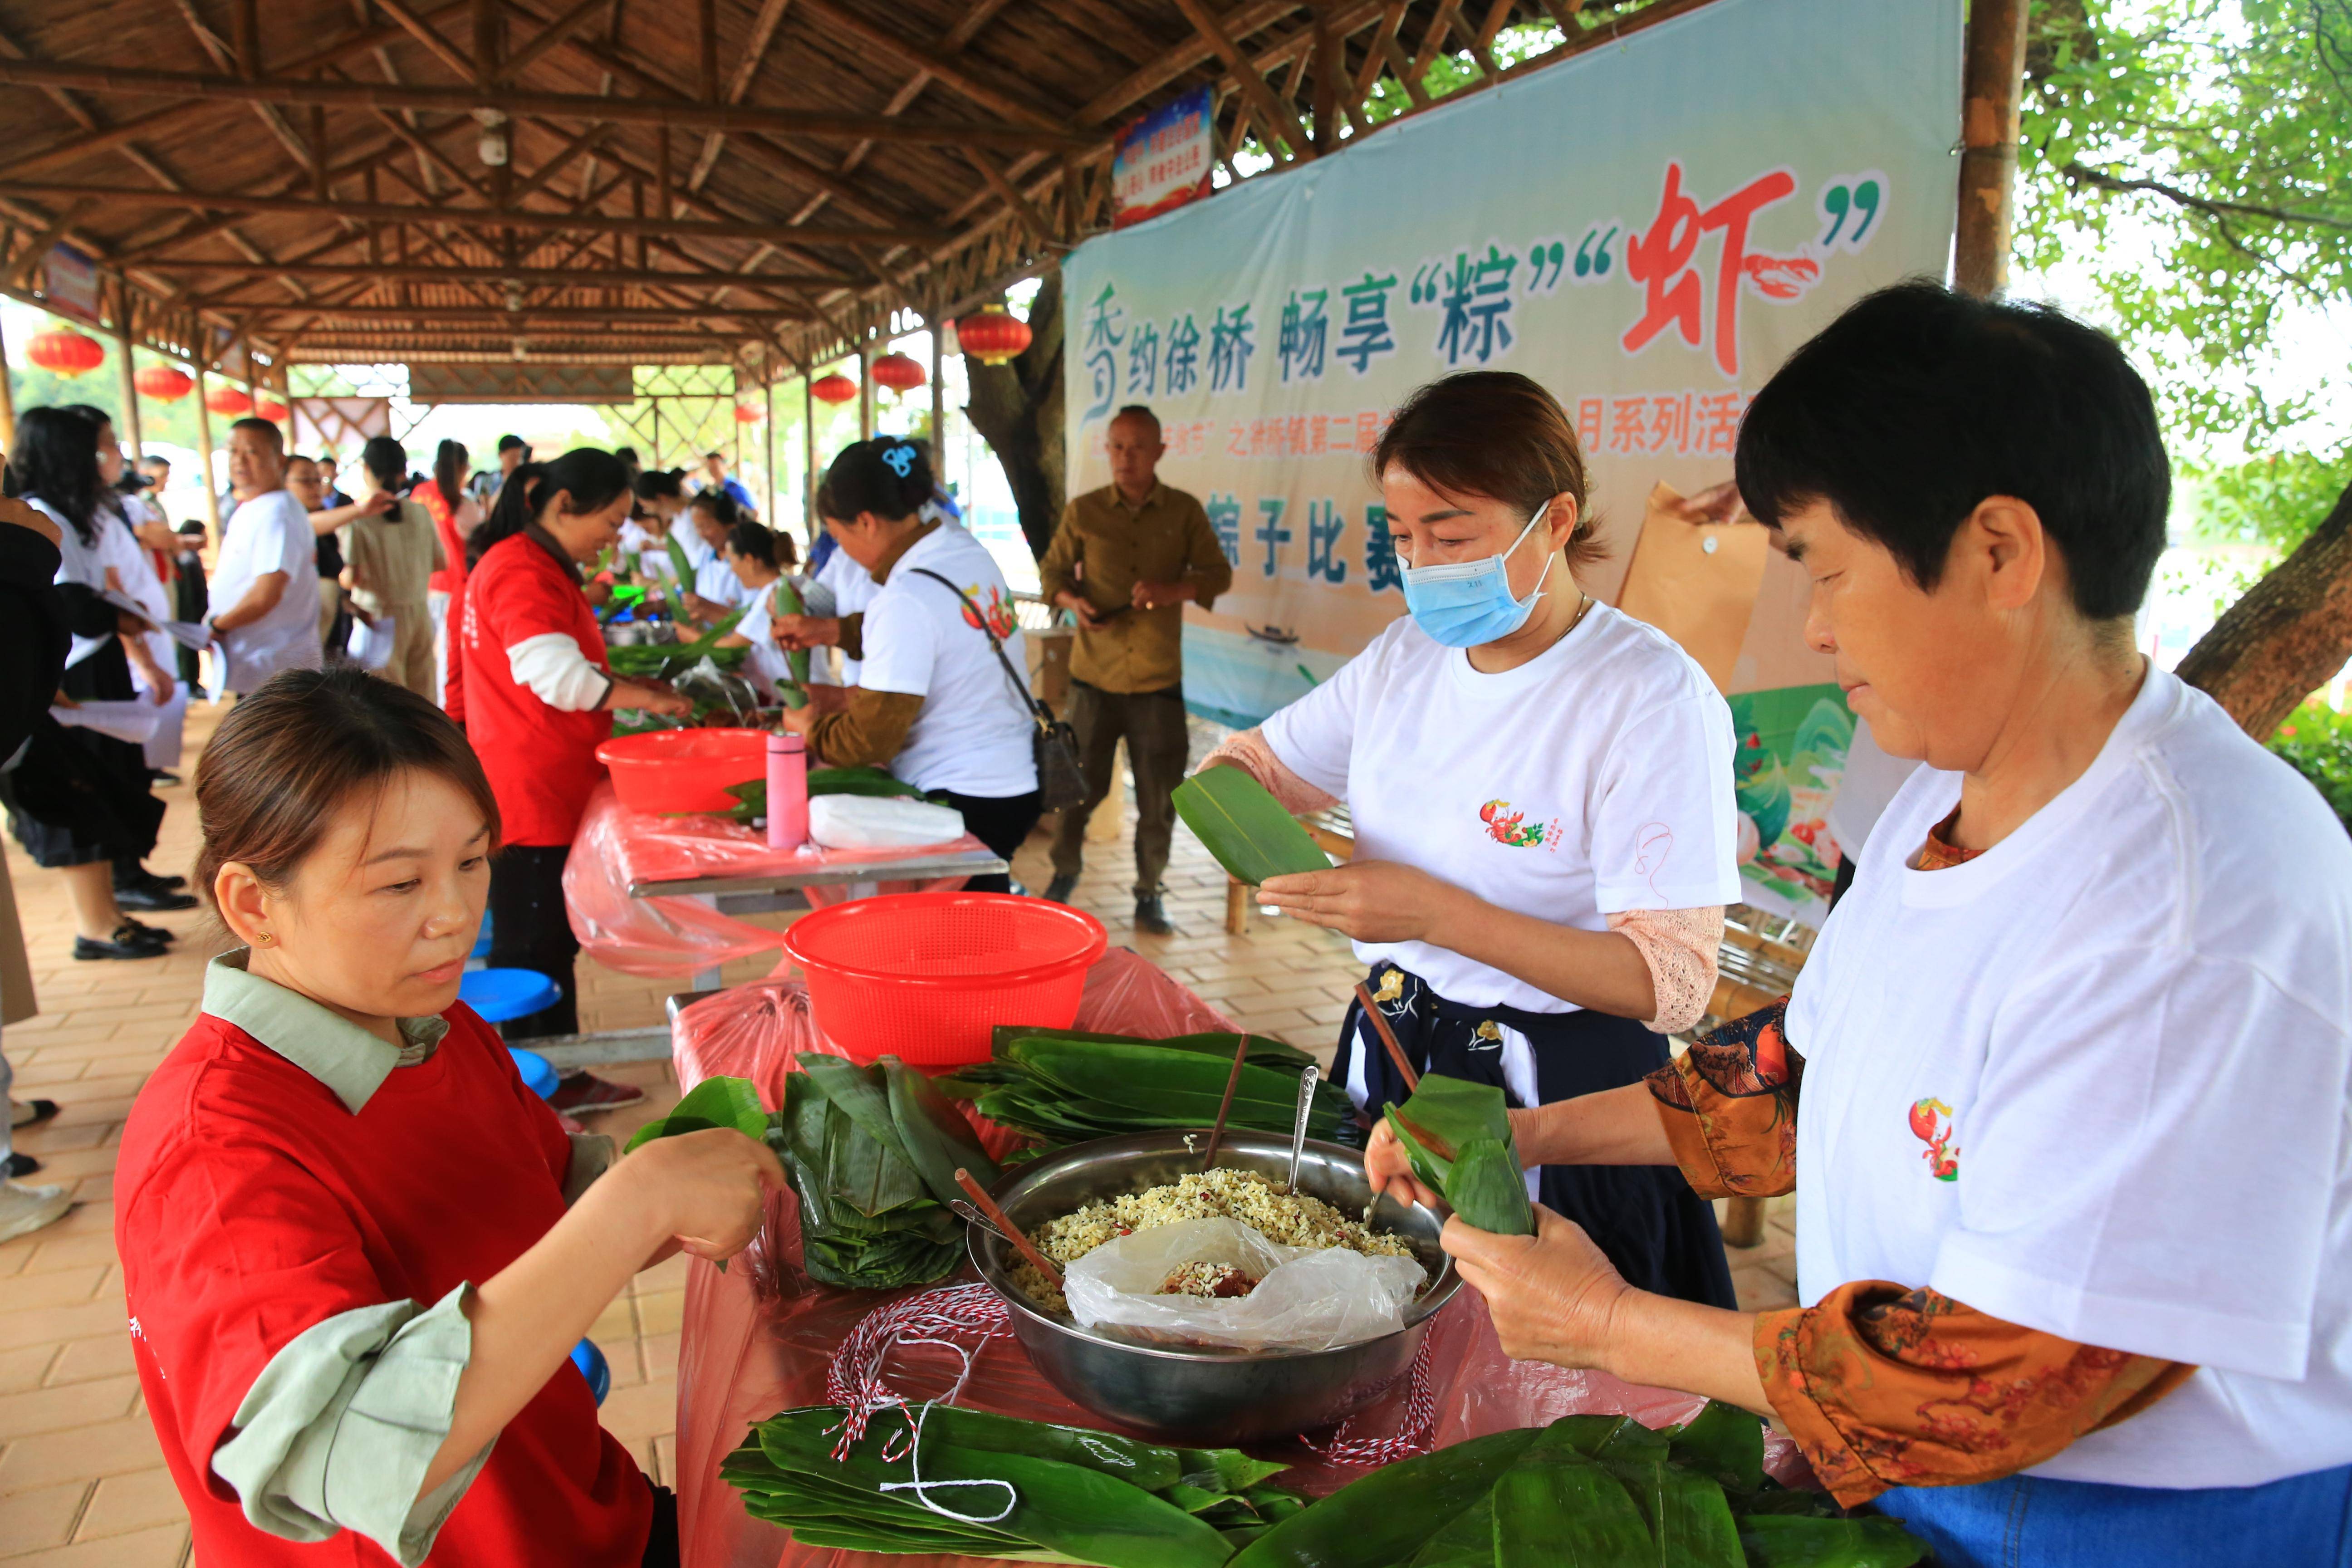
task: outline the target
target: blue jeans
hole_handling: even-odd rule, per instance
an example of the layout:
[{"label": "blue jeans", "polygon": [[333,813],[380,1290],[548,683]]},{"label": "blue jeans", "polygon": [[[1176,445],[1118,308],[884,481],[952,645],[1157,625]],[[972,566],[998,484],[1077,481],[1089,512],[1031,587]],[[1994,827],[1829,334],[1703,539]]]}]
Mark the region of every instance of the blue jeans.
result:
[{"label": "blue jeans", "polygon": [[1890,1489],[1874,1503],[1931,1545],[1937,1568],[2352,1568],[2352,1465],[2251,1487],[2184,1489],[2137,1488],[2018,1476],[1971,1486]]}]

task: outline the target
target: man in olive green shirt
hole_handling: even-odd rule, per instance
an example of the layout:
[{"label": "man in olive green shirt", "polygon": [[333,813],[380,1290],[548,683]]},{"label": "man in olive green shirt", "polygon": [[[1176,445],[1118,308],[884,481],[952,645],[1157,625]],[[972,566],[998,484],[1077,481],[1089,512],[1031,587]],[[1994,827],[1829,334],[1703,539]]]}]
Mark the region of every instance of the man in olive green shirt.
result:
[{"label": "man in olive green shirt", "polygon": [[1065,902],[1080,875],[1085,831],[1092,812],[1108,795],[1118,740],[1127,740],[1138,805],[1136,926],[1150,932],[1170,933],[1160,889],[1173,834],[1172,790],[1183,776],[1189,748],[1181,685],[1181,637],[1184,602],[1208,605],[1232,584],[1232,568],[1197,498],[1158,483],[1155,466],[1164,450],[1158,419],[1147,407],[1130,405],[1112,418],[1106,441],[1114,483],[1070,500],[1040,568],[1042,593],[1048,602],[1071,610],[1078,621],[1067,716],[1076,732],[1087,789],[1083,805],[1063,812],[1051,852],[1055,875],[1045,896]]}]

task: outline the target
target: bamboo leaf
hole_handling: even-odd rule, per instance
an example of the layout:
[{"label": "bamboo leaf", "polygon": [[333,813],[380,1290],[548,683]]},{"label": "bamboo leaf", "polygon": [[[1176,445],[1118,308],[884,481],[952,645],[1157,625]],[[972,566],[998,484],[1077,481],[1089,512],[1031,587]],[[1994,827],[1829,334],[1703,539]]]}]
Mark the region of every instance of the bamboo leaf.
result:
[{"label": "bamboo leaf", "polygon": [[1330,858],[1263,786],[1239,767],[1222,765],[1207,768],[1175,787],[1173,803],[1180,816],[1227,872],[1239,881],[1255,887],[1276,876],[1329,869]]},{"label": "bamboo leaf", "polygon": [[1739,1522],[1739,1539],[1748,1568],[1910,1568],[1925,1555],[1926,1546],[1894,1520],[1881,1518],[1832,1519],[1783,1516],[1749,1516]]},{"label": "bamboo leaf", "polygon": [[1568,1450],[1560,1450],[1543,1463],[1516,1466],[1497,1480],[1493,1490],[1495,1568],[1647,1568],[1662,1561],[1644,1521],[1623,1488],[1607,1469]]},{"label": "bamboo leaf", "polygon": [[990,1159],[952,1100],[931,1086],[931,1080],[895,1057],[882,1058],[882,1080],[888,1092],[891,1121],[907,1151],[907,1157],[933,1195],[943,1204],[963,1197],[963,1189],[956,1184],[956,1169],[962,1166],[983,1187],[995,1184],[997,1163]]},{"label": "bamboo leaf", "polygon": [[1507,1145],[1481,1137],[1465,1146],[1454,1163],[1444,1189],[1447,1201],[1465,1224],[1500,1235],[1534,1235],[1533,1208],[1526,1187],[1524,1171]]},{"label": "bamboo leaf", "polygon": [[715,1076],[696,1086],[666,1115],[644,1125],[629,1139],[625,1153],[656,1138],[720,1127],[731,1128],[753,1138],[764,1138],[771,1121],[749,1079]]},{"label": "bamboo leaf", "polygon": [[1439,1191],[1466,1224],[1500,1234],[1533,1235],[1533,1213],[1513,1142],[1505,1096],[1499,1088],[1433,1074],[1424,1076],[1405,1105],[1386,1107],[1389,1121],[1412,1164],[1417,1178]]},{"label": "bamboo leaf", "polygon": [[681,591],[690,590],[696,580],[696,574],[683,544],[674,533],[666,533],[664,541],[668,559]]},{"label": "bamboo leaf", "polygon": [[1725,1489],[1752,1493],[1762,1485],[1763,1428],[1759,1417],[1724,1402],[1711,1400],[1699,1415],[1687,1424],[1667,1434],[1674,1461],[1715,1478]]},{"label": "bamboo leaf", "polygon": [[1408,1562],[1430,1536],[1487,1493],[1539,1435],[1533,1429],[1519,1429],[1476,1438],[1383,1467],[1278,1524],[1234,1557],[1232,1568],[1339,1568],[1343,1565],[1381,1565]]}]

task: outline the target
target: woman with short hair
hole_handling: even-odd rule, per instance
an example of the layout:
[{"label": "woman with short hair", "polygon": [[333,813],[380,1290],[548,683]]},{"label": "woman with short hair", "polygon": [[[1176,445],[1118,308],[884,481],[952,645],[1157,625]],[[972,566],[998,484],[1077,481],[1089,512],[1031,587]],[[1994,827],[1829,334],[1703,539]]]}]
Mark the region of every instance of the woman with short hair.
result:
[{"label": "woman with short hair", "polygon": [[[1443,1237],[1512,1354],[1704,1394],[1779,1418],[1841,1503],[1874,1502],[1928,1542],[1946,1568],[2217,1568],[2352,1560],[2352,842],[2314,790],[2209,700],[2139,654],[2132,628],[2166,539],[2169,471],[2149,392],[2112,341],[2052,310],[1971,299],[1921,282],[1867,297],[1796,353],[1753,401],[1738,438],[1737,478],[1747,506],[1812,579],[1807,634],[1888,753],[1925,760],[1884,811],[1788,1002],[1707,1037],[1648,1082],[1512,1115],[1521,1158],[1605,1167],[1673,1160],[1708,1195],[1795,1195],[1800,1307],[1752,1315],[1661,1300],[1622,1278],[1576,1224],[1545,1213],[1535,1237],[1496,1237],[1450,1220]],[[1385,1127],[1367,1154],[1373,1184],[1422,1194]]]},{"label": "woman with short hair", "polygon": [[[1414,1068],[1494,1085],[1520,1108],[1634,1083],[1667,1062],[1667,1036],[1696,1021],[1712,995],[1724,905],[1738,900],[1730,710],[1699,666],[1664,635],[1587,595],[1575,574],[1602,555],[1573,424],[1549,391],[1518,374],[1470,371],[1422,386],[1401,405],[1372,458],[1408,612],[1315,690],[1212,752],[1208,764],[1242,766],[1295,812],[1347,803],[1357,846],[1349,865],[1265,883],[1264,901],[1352,937],[1372,997]],[[1587,1226],[1621,1272],[1662,1294],[1727,1307],[1736,1300],[1713,1212],[1668,1160],[1601,1171],[1554,1163],[1528,1178],[1532,1194]],[[1350,1005],[1332,1069],[1359,1108],[1372,1115],[1410,1091],[1359,1005]]]}]

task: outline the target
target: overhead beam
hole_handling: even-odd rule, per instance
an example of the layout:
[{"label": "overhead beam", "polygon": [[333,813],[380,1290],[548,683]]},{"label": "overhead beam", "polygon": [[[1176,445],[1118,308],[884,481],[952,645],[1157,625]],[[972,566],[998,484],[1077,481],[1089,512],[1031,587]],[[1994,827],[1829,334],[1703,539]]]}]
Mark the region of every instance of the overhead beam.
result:
[{"label": "overhead beam", "polygon": [[1067,123],[1034,107],[1033,99],[981,77],[949,54],[911,43],[901,28],[879,25],[835,0],[799,0],[803,17],[821,17],[835,30],[862,45],[926,71],[938,81],[980,106],[1009,119],[1047,130],[1065,131]]},{"label": "overhead beam", "polygon": [[473,64],[428,21],[401,0],[372,0],[373,4],[464,81],[478,80]]},{"label": "overhead beam", "polygon": [[[542,231],[639,232],[638,219],[596,213],[571,213],[447,206],[406,205],[340,200],[329,203],[289,196],[0,181],[0,200],[39,202],[101,201],[125,206],[169,207],[214,212],[245,212],[383,223],[439,224]],[[949,237],[941,229],[902,226],[801,227],[743,221],[676,220],[662,226],[670,237],[759,241],[788,245],[872,243],[936,245]]]},{"label": "overhead beam", "polygon": [[874,280],[866,275],[844,271],[802,270],[790,273],[737,272],[563,267],[555,268],[296,262],[289,263],[169,259],[145,264],[159,272],[257,278],[284,276],[321,280],[370,279],[457,282],[516,282],[527,287],[860,287]]},{"label": "overhead beam", "polygon": [[576,4],[545,25],[532,39],[500,63],[498,74],[502,81],[514,81],[525,70],[569,37],[581,26],[596,15],[610,8],[614,0],[577,0]]},{"label": "overhead beam", "polygon": [[682,326],[695,321],[719,319],[752,321],[811,320],[812,312],[803,310],[683,307],[674,309],[565,307],[527,307],[515,312],[491,307],[427,307],[274,303],[252,308],[240,301],[202,300],[199,306],[250,309],[256,317],[301,315],[322,321],[383,321],[413,325],[424,321],[451,324],[520,325],[533,321]]},{"label": "overhead beam", "polygon": [[271,77],[249,80],[221,75],[126,68],[58,61],[0,59],[0,85],[62,89],[105,96],[173,97],[361,109],[414,110],[469,114],[480,109],[518,116],[600,121],[852,141],[864,139],[917,145],[1083,153],[1104,144],[1101,135],[1027,124],[952,122],[877,115],[663,100],[639,100],[465,87],[444,88]]},{"label": "overhead beam", "polygon": [[1264,123],[1287,144],[1293,158],[1312,159],[1317,153],[1287,105],[1278,100],[1262,75],[1202,0],[1174,0],[1179,9],[1236,79],[1241,91]]}]

